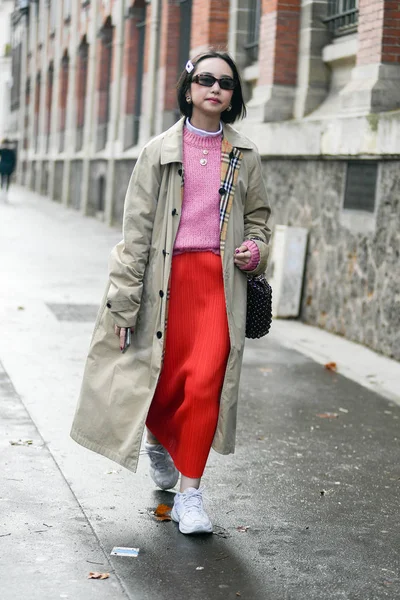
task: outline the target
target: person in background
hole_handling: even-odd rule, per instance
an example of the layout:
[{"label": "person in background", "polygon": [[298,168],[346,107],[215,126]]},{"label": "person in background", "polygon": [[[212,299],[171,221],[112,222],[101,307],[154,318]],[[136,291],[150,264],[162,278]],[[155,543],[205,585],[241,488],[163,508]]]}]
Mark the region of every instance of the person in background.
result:
[{"label": "person in background", "polygon": [[1,197],[3,201],[7,201],[8,190],[10,185],[11,177],[15,169],[16,163],[16,153],[8,139],[4,139],[1,144],[0,149],[0,166],[1,188]]}]

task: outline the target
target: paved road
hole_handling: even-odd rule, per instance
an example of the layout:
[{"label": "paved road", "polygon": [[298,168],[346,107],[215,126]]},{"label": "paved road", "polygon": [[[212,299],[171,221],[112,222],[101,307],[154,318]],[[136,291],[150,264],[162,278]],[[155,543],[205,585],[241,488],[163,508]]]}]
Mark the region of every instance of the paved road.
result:
[{"label": "paved road", "polygon": [[[399,440],[400,406],[322,366],[279,342],[279,335],[248,343],[243,371],[237,454],[225,458],[213,453],[204,479],[215,529],[213,536],[193,538],[180,535],[174,523],[157,523],[149,513],[161,502],[172,503],[172,493],[156,491],[148,477],[145,456],[136,475],[76,445],[68,436],[93,322],[93,310],[99,301],[105,281],[109,249],[120,238],[119,232],[17,187],[10,196],[10,205],[0,205],[1,336],[0,341],[0,576],[2,600],[106,599],[157,600],[228,600],[240,598],[250,600],[375,600],[400,598],[399,555]],[[114,545],[140,547],[137,559],[110,557]],[[101,582],[87,578],[90,571],[109,572],[110,578]]]}]

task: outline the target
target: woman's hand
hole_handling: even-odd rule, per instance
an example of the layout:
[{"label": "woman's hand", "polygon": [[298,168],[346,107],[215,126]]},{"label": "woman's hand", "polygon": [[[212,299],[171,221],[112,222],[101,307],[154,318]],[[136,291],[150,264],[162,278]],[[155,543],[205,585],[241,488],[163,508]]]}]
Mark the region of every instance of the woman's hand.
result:
[{"label": "woman's hand", "polygon": [[235,264],[240,268],[247,266],[251,259],[251,253],[248,248],[247,245],[243,244],[240,247],[235,250],[234,261]]},{"label": "woman's hand", "polygon": [[[120,342],[120,347],[121,351],[122,351],[125,345],[125,340],[127,328],[122,328],[115,325],[114,329],[115,333],[119,338]],[[133,332],[133,327],[130,328],[131,332],[132,334]]]}]

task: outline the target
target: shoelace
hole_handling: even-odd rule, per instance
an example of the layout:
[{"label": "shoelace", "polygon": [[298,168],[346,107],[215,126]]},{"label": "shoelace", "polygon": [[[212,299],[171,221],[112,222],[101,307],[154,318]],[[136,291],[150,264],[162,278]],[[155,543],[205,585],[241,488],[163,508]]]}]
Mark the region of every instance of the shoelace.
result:
[{"label": "shoelace", "polygon": [[203,509],[202,503],[204,488],[200,488],[195,492],[193,492],[189,495],[183,495],[183,502],[185,507],[189,512],[194,509]]},{"label": "shoelace", "polygon": [[[151,461],[154,466],[154,468],[161,472],[168,470],[172,466],[167,463],[167,456],[166,451],[152,450],[150,451],[145,449],[140,452],[140,454],[145,454],[149,455]],[[157,456],[154,455],[159,455],[159,459]]]}]

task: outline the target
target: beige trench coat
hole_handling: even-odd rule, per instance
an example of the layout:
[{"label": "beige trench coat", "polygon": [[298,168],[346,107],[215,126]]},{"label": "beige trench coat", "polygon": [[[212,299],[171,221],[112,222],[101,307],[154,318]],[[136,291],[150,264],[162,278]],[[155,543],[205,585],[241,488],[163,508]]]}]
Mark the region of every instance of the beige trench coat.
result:
[{"label": "beige trench coat", "polygon": [[[72,428],[71,435],[76,442],[115,461],[132,471],[136,470],[144,426],[160,374],[166,333],[168,288],[175,237],[179,226],[184,176],[182,162],[182,136],[184,120],[182,118],[170,129],[148,143],[142,152],[133,171],[125,200],[123,239],[113,250],[110,258],[109,281],[98,315],[85,368],[81,392]],[[234,250],[246,239],[255,237],[262,259],[253,274],[264,273],[267,262],[270,231],[267,226],[270,211],[261,172],[261,161],[254,144],[227,124],[223,130],[221,173],[221,251],[227,312],[231,347],[221,394],[219,419],[212,447],[221,454],[234,453],[239,381],[245,337],[246,293],[246,275],[233,264]],[[134,328],[131,346],[124,355],[119,351],[119,340],[114,331],[114,324]]]}]

